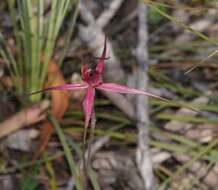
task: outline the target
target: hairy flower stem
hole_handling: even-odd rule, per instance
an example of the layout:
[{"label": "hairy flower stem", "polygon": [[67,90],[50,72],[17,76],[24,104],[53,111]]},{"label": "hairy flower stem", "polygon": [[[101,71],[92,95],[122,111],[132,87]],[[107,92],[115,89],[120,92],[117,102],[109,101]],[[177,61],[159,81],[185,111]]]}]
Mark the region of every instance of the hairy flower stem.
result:
[{"label": "hairy flower stem", "polygon": [[88,168],[91,158],[92,154],[91,147],[93,143],[94,139],[94,132],[96,124],[96,118],[94,110],[91,117],[91,126],[90,124],[91,129],[89,137],[88,147],[87,148],[88,152],[87,157],[87,169],[90,169]]},{"label": "hairy flower stem", "polygon": [[[85,187],[87,187],[88,181],[89,172],[90,168],[89,169],[90,164],[89,166],[91,159],[91,153],[92,155],[91,147],[93,143],[94,137],[94,132],[96,124],[96,118],[94,110],[93,111],[91,117],[90,126],[91,128],[89,134],[88,145],[86,140],[87,136],[87,128],[89,127],[85,127],[84,135],[83,140],[83,167],[85,178]],[[87,148],[87,153],[86,150],[86,146]]]},{"label": "hairy flower stem", "polygon": [[84,176],[84,189],[87,189],[88,183],[88,170],[86,162],[86,142],[87,130],[88,126],[85,126],[84,130],[83,139],[83,149],[82,147],[83,151],[82,156],[82,161],[83,165],[82,168]]}]

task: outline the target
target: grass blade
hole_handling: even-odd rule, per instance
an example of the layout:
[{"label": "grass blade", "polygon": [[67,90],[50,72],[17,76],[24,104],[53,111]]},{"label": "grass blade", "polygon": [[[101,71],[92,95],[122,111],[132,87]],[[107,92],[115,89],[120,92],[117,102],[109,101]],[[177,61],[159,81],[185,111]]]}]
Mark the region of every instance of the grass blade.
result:
[{"label": "grass blade", "polygon": [[72,176],[75,178],[75,184],[77,188],[77,190],[83,190],[80,176],[79,175],[79,171],[77,166],[76,168],[76,164],[73,157],[70,149],[64,134],[56,119],[52,116],[50,114],[49,118],[51,121],[59,138],[60,141],[66,156],[67,161],[69,165]]}]

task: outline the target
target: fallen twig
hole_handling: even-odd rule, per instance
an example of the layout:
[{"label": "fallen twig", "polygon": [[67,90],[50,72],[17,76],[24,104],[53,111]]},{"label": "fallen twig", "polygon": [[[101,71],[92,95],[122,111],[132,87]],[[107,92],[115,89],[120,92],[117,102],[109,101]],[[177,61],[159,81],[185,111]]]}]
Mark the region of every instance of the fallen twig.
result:
[{"label": "fallen twig", "polygon": [[34,124],[43,120],[47,117],[46,116],[45,110],[49,107],[50,103],[48,100],[45,100],[24,110],[16,114],[7,120],[0,124],[0,138],[4,137],[16,131],[21,128]]}]

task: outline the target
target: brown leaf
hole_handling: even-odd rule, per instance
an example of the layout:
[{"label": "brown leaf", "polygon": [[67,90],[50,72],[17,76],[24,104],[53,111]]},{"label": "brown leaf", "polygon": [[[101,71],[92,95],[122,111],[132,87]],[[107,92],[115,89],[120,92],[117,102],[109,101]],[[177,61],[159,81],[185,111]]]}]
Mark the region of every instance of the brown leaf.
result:
[{"label": "brown leaf", "polygon": [[[62,118],[62,117],[67,109],[67,108],[69,104],[69,100],[70,96],[68,91],[57,91],[53,90],[52,92],[51,90],[52,108],[52,112],[55,117],[59,119]],[[46,85],[47,87],[52,86],[62,85],[66,84],[66,83],[63,76],[56,63],[52,62],[49,63],[48,72],[48,81]]]},{"label": "brown leaf", "polygon": [[[68,91],[58,91],[54,90],[50,92],[51,94],[51,110],[53,115],[59,120],[62,118],[69,105],[70,96]],[[63,76],[56,63],[52,61],[51,60],[48,66],[48,80],[46,84],[46,87],[66,84],[66,83]],[[34,158],[37,158],[46,147],[51,137],[53,130],[52,124],[47,120],[46,120],[42,125],[40,137],[40,141],[35,155]]]}]

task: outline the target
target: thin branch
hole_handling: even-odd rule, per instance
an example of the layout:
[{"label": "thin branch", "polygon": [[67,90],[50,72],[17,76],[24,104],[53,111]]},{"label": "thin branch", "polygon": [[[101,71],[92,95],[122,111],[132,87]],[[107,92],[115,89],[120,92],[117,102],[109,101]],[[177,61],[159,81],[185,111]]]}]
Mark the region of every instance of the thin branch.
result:
[{"label": "thin branch", "polygon": [[[148,98],[139,96],[136,101],[136,107],[138,123],[137,122],[138,132],[138,145],[136,155],[136,159],[139,171],[144,181],[145,189],[149,190],[154,189],[154,179],[152,166],[151,155],[149,148],[149,137],[148,124],[149,126]],[[147,90],[148,82],[148,77],[147,75],[149,58],[148,60],[148,51],[147,44],[148,40],[147,17],[147,7],[143,3],[139,3],[138,6],[138,45],[136,51],[136,57],[138,61],[139,68],[136,74],[137,78],[137,88],[143,90]]]},{"label": "thin branch", "polygon": [[115,104],[118,108],[130,118],[134,119],[135,117],[135,113],[133,105],[128,99],[121,94],[115,93],[105,92],[101,92],[105,95]]},{"label": "thin branch", "polygon": [[110,21],[114,16],[122,4],[124,0],[113,0],[110,4],[109,8],[106,10],[100,15],[96,21],[97,25],[101,27],[102,28],[104,28]]},{"label": "thin branch", "polygon": [[[94,143],[92,145],[90,153],[90,159],[94,156],[97,151],[99,150],[109,141],[110,137],[108,136],[104,136],[100,138]],[[86,152],[86,158],[88,156],[88,152]]]}]

